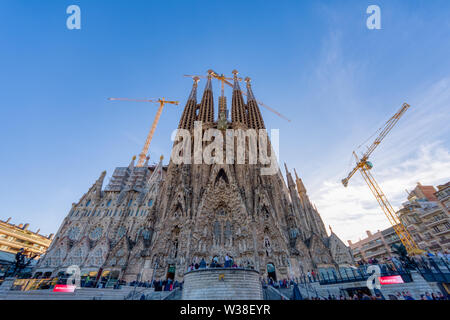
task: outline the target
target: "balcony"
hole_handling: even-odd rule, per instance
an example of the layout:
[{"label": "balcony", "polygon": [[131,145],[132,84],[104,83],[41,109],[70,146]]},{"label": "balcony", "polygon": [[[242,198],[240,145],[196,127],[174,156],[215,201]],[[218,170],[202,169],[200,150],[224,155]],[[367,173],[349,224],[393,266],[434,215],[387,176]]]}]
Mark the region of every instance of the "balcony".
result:
[{"label": "balcony", "polygon": [[24,243],[21,243],[14,241],[6,239],[0,239],[0,245],[4,245],[9,247],[10,248],[15,248],[10,250],[18,250],[22,248],[24,248],[31,252],[36,253],[40,255],[45,253],[46,249],[44,248],[36,247],[32,245]]},{"label": "balcony", "polygon": [[432,219],[434,220],[427,223],[426,224],[427,227],[430,228],[446,221],[450,221],[449,217],[445,216],[442,216],[436,219]]},{"label": "balcony", "polygon": [[384,250],[378,250],[374,252],[366,252],[365,254],[366,258],[372,258],[377,257],[379,256],[388,254],[388,251],[383,249]]},{"label": "balcony", "polygon": [[426,218],[426,217],[439,212],[442,212],[442,209],[438,206],[436,206],[423,211],[420,216],[422,218]]},{"label": "balcony", "polygon": [[380,246],[382,246],[385,244],[381,241],[379,242],[373,243],[369,245],[365,248],[364,247],[365,251],[376,248]]},{"label": "balcony", "polygon": [[438,232],[437,232],[433,230],[433,234],[436,236],[441,236],[446,234],[450,232],[450,229],[445,229],[447,230],[441,230]]},{"label": "balcony", "polygon": [[0,228],[0,233],[17,238],[18,239],[24,240],[36,243],[43,246],[47,247],[51,244],[51,240],[43,236],[39,236],[34,234],[28,233],[27,232],[27,231],[22,232],[14,230],[13,228],[9,228],[4,227]]}]

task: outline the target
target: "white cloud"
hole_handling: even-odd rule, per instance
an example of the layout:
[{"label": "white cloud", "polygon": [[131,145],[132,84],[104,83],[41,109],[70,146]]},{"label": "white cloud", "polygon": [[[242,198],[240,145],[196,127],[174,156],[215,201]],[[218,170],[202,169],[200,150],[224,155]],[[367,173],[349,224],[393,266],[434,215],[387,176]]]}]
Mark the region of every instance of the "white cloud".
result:
[{"label": "white cloud", "polygon": [[[333,107],[341,113],[332,115],[336,120],[345,123],[345,127],[336,127],[341,133],[347,131],[345,135],[340,135],[338,139],[331,139],[332,144],[324,144],[323,156],[315,162],[321,164],[316,168],[304,173],[306,186],[310,191],[312,201],[316,203],[325,223],[331,225],[334,231],[344,240],[354,240],[365,237],[365,230],[377,231],[391,226],[359,172],[352,178],[348,188],[344,188],[340,182],[354,165],[354,159],[347,164],[353,148],[389,119],[400,106],[397,101],[374,101],[372,96],[363,97],[357,83],[360,79],[354,71],[364,69],[364,64],[360,65],[349,63],[342,56],[340,32],[332,33],[328,42],[324,46],[325,52],[317,69],[316,78],[320,80],[324,95],[319,100],[324,101],[328,95],[333,97]],[[412,106],[403,116],[393,130],[370,157],[375,166],[372,173],[389,199],[394,208],[398,209],[405,200],[407,195],[405,189],[413,189],[418,181],[425,185],[437,185],[450,181],[450,156],[449,152],[450,116],[450,75],[431,83],[419,82],[405,94],[405,101]],[[386,115],[377,118],[376,123],[371,123],[374,113],[370,112],[366,115],[368,106],[373,110],[378,107]],[[366,131],[367,136],[363,136],[359,142],[354,139]],[[392,114],[383,106],[393,105]],[[369,146],[377,135],[375,135],[365,143]],[[356,151],[365,152],[365,146]],[[370,107],[366,102],[371,100]]]},{"label": "white cloud", "polygon": [[[326,223],[332,225],[333,229],[342,239],[355,241],[365,236],[365,230],[378,231],[390,226],[388,221],[368,187],[358,172],[351,180],[348,187],[344,188],[337,178],[325,181],[322,186],[312,197]],[[421,146],[416,154],[403,162],[395,163],[388,166],[374,168],[372,173],[394,208],[398,209],[405,200],[407,195],[404,188],[413,189],[418,181],[425,185],[435,185],[442,184],[450,180],[450,152],[438,142]]]}]

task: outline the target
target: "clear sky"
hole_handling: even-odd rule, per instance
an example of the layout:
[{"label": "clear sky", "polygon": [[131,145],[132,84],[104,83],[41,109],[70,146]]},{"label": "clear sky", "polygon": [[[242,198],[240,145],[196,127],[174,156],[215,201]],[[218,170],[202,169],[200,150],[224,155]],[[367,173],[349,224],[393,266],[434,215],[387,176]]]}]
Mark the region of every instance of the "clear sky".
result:
[{"label": "clear sky", "polygon": [[[182,101],[180,107],[166,106],[151,145],[151,157],[155,162],[162,153],[169,159],[171,145],[170,134],[176,127],[193,82],[182,74],[205,74],[209,68],[230,75],[235,67],[242,76],[251,76],[256,98],[292,119],[289,123],[262,109],[266,127],[280,129],[280,160],[299,173],[325,221],[343,240],[363,238],[366,229],[374,231],[387,227],[388,223],[360,176],[355,176],[346,190],[339,182],[351,168],[351,151],[366,140],[406,101],[412,106],[373,155],[374,175],[397,209],[406,198],[405,189],[413,189],[416,183],[438,185],[450,180],[449,126],[450,118],[450,4],[449,0],[373,1],[103,1],[37,1],[1,0],[0,5],[0,138],[0,219],[11,217],[14,224],[29,222],[31,230],[41,229],[42,233],[54,233],[71,207],[106,169],[109,177],[115,166],[127,166],[132,156],[139,153],[157,109],[157,105],[106,101],[107,97],[165,97]],[[71,3],[81,7],[81,30],[68,30],[66,9]],[[367,6],[377,4],[381,10],[381,31],[366,28]],[[217,98],[218,84],[214,83]],[[198,85],[203,90],[204,81]]]}]

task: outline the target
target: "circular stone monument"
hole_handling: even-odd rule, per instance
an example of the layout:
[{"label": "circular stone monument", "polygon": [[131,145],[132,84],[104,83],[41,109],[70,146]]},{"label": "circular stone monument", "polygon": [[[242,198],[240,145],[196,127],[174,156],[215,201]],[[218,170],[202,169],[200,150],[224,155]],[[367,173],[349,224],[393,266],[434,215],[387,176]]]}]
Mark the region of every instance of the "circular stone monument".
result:
[{"label": "circular stone monument", "polygon": [[182,295],[182,300],[263,300],[262,288],[259,277],[259,272],[251,269],[235,268],[209,268],[207,269],[199,269],[187,272],[184,276],[184,281]]}]

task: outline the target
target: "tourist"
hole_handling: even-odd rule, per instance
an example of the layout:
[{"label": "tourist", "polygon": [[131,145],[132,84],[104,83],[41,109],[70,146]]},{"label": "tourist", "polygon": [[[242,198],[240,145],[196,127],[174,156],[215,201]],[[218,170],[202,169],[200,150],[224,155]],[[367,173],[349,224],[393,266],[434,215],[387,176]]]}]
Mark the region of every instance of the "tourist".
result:
[{"label": "tourist", "polygon": [[415,300],[412,296],[409,291],[408,292],[404,293],[406,292],[403,292],[404,299],[407,300]]},{"label": "tourist", "polygon": [[364,292],[362,299],[363,300],[371,300],[371,298],[365,293]]},{"label": "tourist", "polygon": [[447,299],[440,291],[438,294],[438,299],[441,300],[447,300]]},{"label": "tourist", "polygon": [[225,258],[225,262],[224,267],[227,268],[231,267],[230,258],[228,254],[226,254]]},{"label": "tourist", "polygon": [[312,283],[311,278],[311,274],[310,270],[308,270],[307,275],[310,283],[311,281]]}]

